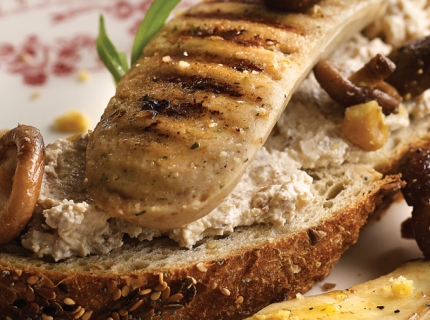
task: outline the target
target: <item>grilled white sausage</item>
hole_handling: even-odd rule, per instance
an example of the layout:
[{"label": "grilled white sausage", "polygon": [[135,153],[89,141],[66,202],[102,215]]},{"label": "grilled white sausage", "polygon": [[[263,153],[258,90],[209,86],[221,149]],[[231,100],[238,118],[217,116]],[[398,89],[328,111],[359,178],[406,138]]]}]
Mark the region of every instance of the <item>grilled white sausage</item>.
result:
[{"label": "grilled white sausage", "polygon": [[341,42],[360,30],[380,13],[386,0],[323,0],[321,4],[303,13],[283,13],[268,10],[262,1],[236,0],[225,1],[219,0],[201,3],[167,23],[144,50],[144,54],[120,82],[116,91],[90,139],[87,152],[87,169],[88,191],[98,206],[113,216],[128,220],[143,226],[165,230],[191,222],[209,213],[235,186],[247,167],[263,144],[294,91],[321,57],[326,55]]}]

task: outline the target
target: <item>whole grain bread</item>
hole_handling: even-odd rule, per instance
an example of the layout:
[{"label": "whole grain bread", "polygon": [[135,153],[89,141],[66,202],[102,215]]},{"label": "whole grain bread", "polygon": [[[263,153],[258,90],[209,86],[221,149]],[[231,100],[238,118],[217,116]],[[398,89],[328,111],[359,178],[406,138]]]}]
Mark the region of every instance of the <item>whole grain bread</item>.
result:
[{"label": "whole grain bread", "polygon": [[394,175],[385,177],[371,168],[363,165],[345,165],[340,168],[310,172],[314,179],[313,191],[317,196],[314,202],[289,225],[278,227],[259,225],[238,228],[231,235],[220,238],[206,238],[192,250],[182,249],[169,239],[164,238],[138,243],[130,240],[124,247],[107,255],[68,259],[61,262],[51,262],[37,258],[16,243],[10,243],[1,247],[0,260],[0,319],[23,319],[41,317],[47,319],[239,319],[249,316],[269,303],[294,297],[297,292],[306,292],[315,283],[327,276],[344,251],[357,240],[360,230],[376,207],[391,198],[389,194],[398,189],[401,177]]},{"label": "whole grain bread", "polygon": [[[426,117],[412,119],[408,128],[393,131],[385,147],[377,152],[365,153],[347,142],[340,129],[342,109],[318,91],[318,86],[311,77],[291,101],[306,101],[303,109],[286,110],[265,147],[289,152],[294,159],[302,160],[303,168],[313,179],[311,190],[315,200],[296,212],[294,218],[284,226],[258,225],[236,228],[233,233],[220,237],[207,237],[195,245],[193,249],[183,249],[167,237],[141,242],[126,238],[126,245],[106,255],[71,258],[58,262],[38,258],[21,246],[19,242],[11,242],[0,247],[0,319],[225,319],[243,319],[270,303],[294,297],[299,292],[304,293],[315,283],[327,276],[344,251],[357,240],[360,230],[366,223],[372,213],[392,202],[402,184],[400,176],[395,174],[396,163],[406,149],[429,138],[430,120]],[[328,153],[340,150],[337,142],[342,141],[349,148],[343,157],[328,157],[323,149],[314,157],[313,152],[323,145],[316,144],[316,148],[306,148],[307,135],[313,138],[321,134],[328,139]],[[335,123],[331,128],[326,123]],[[242,1],[249,4],[255,1]],[[310,90],[304,88],[310,84]]]}]

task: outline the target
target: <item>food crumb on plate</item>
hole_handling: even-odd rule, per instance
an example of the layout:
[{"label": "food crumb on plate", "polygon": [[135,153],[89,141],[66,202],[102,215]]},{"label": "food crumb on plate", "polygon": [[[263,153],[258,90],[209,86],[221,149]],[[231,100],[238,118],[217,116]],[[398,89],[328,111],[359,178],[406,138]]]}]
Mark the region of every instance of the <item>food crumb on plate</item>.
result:
[{"label": "food crumb on plate", "polygon": [[329,283],[327,282],[323,284],[322,287],[323,291],[329,291],[335,288],[336,286],[336,284],[334,283]]},{"label": "food crumb on plate", "polygon": [[86,70],[80,70],[78,73],[77,77],[80,82],[86,82],[90,80],[91,76],[90,72]]},{"label": "food crumb on plate", "polygon": [[76,110],[70,110],[65,113],[59,117],[54,120],[54,124],[53,126],[56,131],[63,133],[81,133],[85,132],[89,129],[90,123],[89,117],[80,111]]},{"label": "food crumb on plate", "polygon": [[36,99],[40,98],[41,94],[39,91],[34,91],[30,96],[30,97],[32,100],[36,100]]}]

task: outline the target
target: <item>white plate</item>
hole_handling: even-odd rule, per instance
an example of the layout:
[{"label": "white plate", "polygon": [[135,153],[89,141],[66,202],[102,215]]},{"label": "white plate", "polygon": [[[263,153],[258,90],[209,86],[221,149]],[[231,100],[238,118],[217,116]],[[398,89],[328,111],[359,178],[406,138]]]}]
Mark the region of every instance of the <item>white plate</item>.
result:
[{"label": "white plate", "polygon": [[[114,91],[112,78],[98,60],[94,44],[97,33],[99,13],[104,13],[108,33],[119,49],[129,52],[132,44],[133,33],[149,4],[150,0],[0,0],[0,130],[12,128],[19,123],[32,125],[40,129],[46,143],[68,135],[53,131],[52,126],[54,119],[70,109],[76,109],[88,115],[94,127],[98,120]],[[342,289],[389,272],[405,261],[422,256],[414,241],[402,239],[400,235],[400,223],[409,215],[410,209],[402,202],[392,206],[381,221],[372,223],[363,232],[358,243],[348,250],[330,276],[319,285],[315,286],[310,293],[320,293],[323,283],[334,283],[337,289]],[[81,71],[88,71],[91,77],[85,82],[79,81],[78,76]],[[195,1],[182,1],[181,7]]]}]

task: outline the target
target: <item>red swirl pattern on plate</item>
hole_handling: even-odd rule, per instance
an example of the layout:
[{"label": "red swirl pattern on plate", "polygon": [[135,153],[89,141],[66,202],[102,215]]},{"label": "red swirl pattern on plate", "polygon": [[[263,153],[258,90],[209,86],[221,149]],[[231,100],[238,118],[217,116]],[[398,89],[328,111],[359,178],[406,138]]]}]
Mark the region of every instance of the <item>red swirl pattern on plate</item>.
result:
[{"label": "red swirl pattern on plate", "polygon": [[[102,64],[98,58],[95,46],[96,32],[91,30],[93,32],[72,34],[47,41],[37,34],[29,34],[17,43],[5,42],[0,39],[0,71],[20,75],[25,85],[39,86],[45,84],[50,77],[62,77],[74,75],[80,70],[84,69],[93,72],[104,70]],[[125,26],[124,36],[131,45],[135,32],[152,0],[118,0],[114,1],[108,0],[58,0],[54,1],[42,0],[10,0],[10,2],[0,2],[0,19],[41,10],[52,12],[46,16],[53,28],[60,25],[65,24],[89,13],[101,13]],[[181,1],[179,7],[188,7],[197,1]]]}]

